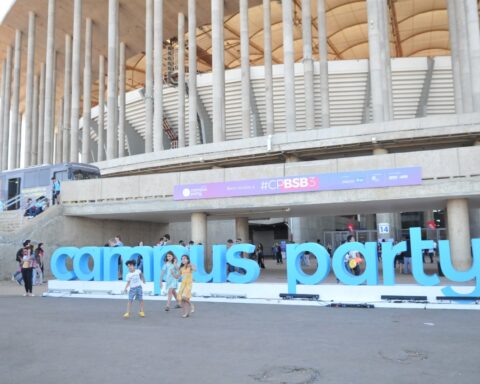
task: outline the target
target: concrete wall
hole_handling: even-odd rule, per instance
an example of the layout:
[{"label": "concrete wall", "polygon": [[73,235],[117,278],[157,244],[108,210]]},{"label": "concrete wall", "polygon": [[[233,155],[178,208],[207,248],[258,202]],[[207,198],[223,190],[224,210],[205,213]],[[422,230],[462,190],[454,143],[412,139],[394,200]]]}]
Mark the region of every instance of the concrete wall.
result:
[{"label": "concrete wall", "polygon": [[[228,238],[235,239],[235,220],[207,220],[207,245],[220,244],[225,244]],[[175,222],[169,224],[169,233],[174,244],[178,243],[179,240],[184,240],[187,244],[191,239],[191,226],[190,222]]]},{"label": "concrete wall", "polygon": [[62,215],[62,207],[53,207],[44,213],[23,226],[21,230],[11,234],[0,233],[0,279],[9,279],[12,272],[16,271],[18,266],[15,260],[16,251],[21,247],[24,240],[29,239],[33,241],[35,246],[40,242],[44,242],[46,251],[45,266],[47,278],[51,277],[50,273],[49,262],[50,255],[60,246],[103,246],[108,240],[119,233],[126,246],[135,245],[142,240],[146,245],[155,243],[159,236],[167,232],[168,225],[155,223],[112,220],[95,220],[87,218],[66,217]]}]

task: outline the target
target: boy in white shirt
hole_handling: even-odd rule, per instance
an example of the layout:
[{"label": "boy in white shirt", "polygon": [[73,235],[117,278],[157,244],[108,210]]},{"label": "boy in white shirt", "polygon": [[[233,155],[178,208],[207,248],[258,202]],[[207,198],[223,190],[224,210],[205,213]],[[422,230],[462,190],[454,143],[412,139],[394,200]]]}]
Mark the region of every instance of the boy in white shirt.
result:
[{"label": "boy in white shirt", "polygon": [[145,317],[144,308],[142,281],[145,283],[144,277],[141,271],[135,268],[136,264],[134,260],[127,260],[126,264],[129,270],[126,276],[127,283],[124,292],[126,293],[130,286],[129,295],[129,300],[127,306],[127,310],[123,317],[128,319],[130,316],[130,312],[132,303],[136,298],[140,303],[140,308],[139,317]]}]

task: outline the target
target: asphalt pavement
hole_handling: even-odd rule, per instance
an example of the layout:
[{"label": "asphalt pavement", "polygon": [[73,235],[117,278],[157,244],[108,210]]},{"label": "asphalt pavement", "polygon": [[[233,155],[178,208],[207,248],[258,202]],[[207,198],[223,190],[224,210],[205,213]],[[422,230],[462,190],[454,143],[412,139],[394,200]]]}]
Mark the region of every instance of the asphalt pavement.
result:
[{"label": "asphalt pavement", "polygon": [[0,382],[5,384],[28,383],[42,384],[61,383],[186,383],[296,383],[329,383],[333,384],[358,383],[476,383],[480,376],[480,311],[337,308],[207,303],[197,303],[195,312],[187,319],[180,318],[180,310],[163,311],[164,302],[145,302],[146,318],[140,318],[137,314],[126,320],[122,318],[126,303],[122,300],[107,300],[5,296],[0,296],[1,351],[0,368]]}]

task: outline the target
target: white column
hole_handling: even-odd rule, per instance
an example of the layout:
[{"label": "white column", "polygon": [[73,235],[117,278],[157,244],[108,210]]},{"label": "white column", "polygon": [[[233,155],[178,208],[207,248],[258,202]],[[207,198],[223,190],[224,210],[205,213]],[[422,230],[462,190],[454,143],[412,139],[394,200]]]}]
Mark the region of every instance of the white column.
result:
[{"label": "white column", "polygon": [[33,12],[29,12],[28,42],[27,55],[27,79],[26,86],[25,125],[25,138],[24,142],[25,146],[25,167],[31,166],[31,154],[32,144],[31,140],[32,134],[33,107],[34,89],[34,67],[35,45],[35,39],[36,17]]},{"label": "white column", "polygon": [[303,52],[304,81],[306,116],[306,129],[314,129],[315,127],[314,89],[313,67],[312,52],[312,26],[311,15],[312,13],[310,0],[302,0],[302,30]]},{"label": "white column", "polygon": [[55,61],[55,0],[48,0],[48,13],[47,36],[46,59],[45,86],[45,104],[44,127],[44,136],[43,159],[43,163],[50,163],[54,160],[52,158],[53,150],[53,139],[52,139],[54,128],[54,107],[55,103],[54,96],[54,82],[55,75],[54,71]]},{"label": "white column", "polygon": [[126,68],[125,61],[125,43],[121,42],[119,46],[119,105],[118,140],[119,141],[118,154],[119,157],[125,157],[125,134],[126,112],[126,83],[125,72]]},{"label": "white column", "polygon": [[10,116],[11,82],[12,51],[12,47],[8,45],[6,52],[6,74],[4,84],[5,89],[4,94],[4,99],[2,100],[3,106],[3,133],[2,142],[1,165],[1,169],[4,170],[8,169],[9,136]]},{"label": "white column", "polygon": [[99,55],[99,75],[98,104],[99,115],[98,118],[98,148],[97,161],[103,161],[105,157],[104,156],[104,140],[105,136],[104,127],[105,98],[105,59],[103,55]]},{"label": "white column", "polygon": [[240,238],[244,244],[250,241],[249,236],[249,231],[248,218],[246,217],[237,217],[235,219],[236,239]]},{"label": "white column", "polygon": [[263,0],[263,18],[264,40],[264,61],[265,79],[266,125],[266,134],[271,136],[274,132],[274,119],[273,96],[273,88],[272,65],[272,48],[271,25],[271,19],[270,0]]},{"label": "white column", "polygon": [[468,41],[471,73],[471,78],[473,97],[473,112],[480,112],[480,39],[479,24],[478,5],[477,0],[465,0],[465,6],[467,22]]},{"label": "white column", "polygon": [[20,30],[16,30],[15,41],[14,61],[13,84],[12,107],[12,123],[10,129],[10,138],[9,161],[8,169],[14,169],[18,167],[17,158],[18,149],[17,145],[18,137],[17,139],[20,115],[19,110],[20,79],[21,59],[21,39],[22,35]]},{"label": "white column", "polygon": [[461,80],[460,65],[460,60],[458,44],[457,23],[456,17],[456,13],[455,0],[447,0],[448,19],[449,27],[449,35],[451,55],[451,61],[453,77],[454,94],[455,104],[455,109],[456,113],[463,113],[463,100]]},{"label": "white column", "polygon": [[[3,125],[4,107],[5,92],[6,64],[6,60],[5,58],[2,62],[2,75],[0,89],[0,143],[0,150],[2,150],[3,144],[3,135],[4,129]],[[0,156],[0,171],[3,171],[2,164],[1,153]]]},{"label": "white column", "polygon": [[145,39],[145,49],[146,53],[145,58],[145,69],[146,71],[145,84],[145,153],[152,152],[153,148],[153,56],[153,5],[152,0],[146,0],[146,6]]},{"label": "white column", "polygon": [[72,71],[72,42],[70,34],[65,34],[65,55],[64,78],[64,100],[62,136],[63,136],[62,145],[62,162],[68,162],[70,158],[70,126],[71,120],[70,116],[71,108],[71,93]]},{"label": "white column", "polygon": [[213,82],[212,99],[213,105],[212,109],[213,139],[214,143],[225,141],[225,75],[224,52],[224,2],[223,0],[211,0],[211,10],[212,14],[211,18],[212,26],[212,66]]},{"label": "white column", "polygon": [[154,100],[154,117],[153,140],[153,150],[156,151],[164,150],[163,137],[163,0],[154,0],[154,93],[155,91]]},{"label": "white column", "polygon": [[242,102],[242,138],[250,138],[251,122],[250,113],[251,107],[250,102],[251,98],[250,69],[249,45],[248,14],[248,0],[240,0],[240,29],[241,51],[241,68]]},{"label": "white column", "polygon": [[197,143],[197,68],[197,55],[196,51],[197,47],[196,42],[196,0],[189,0],[188,5],[188,31],[189,35],[188,40],[189,47],[188,51],[189,71],[189,129],[188,133],[189,139],[189,146],[196,145]]},{"label": "white column", "polygon": [[38,125],[38,144],[37,159],[36,164],[43,164],[43,145],[44,127],[45,105],[45,74],[46,68],[44,63],[41,64],[40,77],[39,94]]},{"label": "white column", "polygon": [[62,97],[59,104],[58,112],[57,127],[56,135],[55,156],[55,163],[61,163],[63,162],[62,158],[63,152],[63,128],[64,122],[63,124],[64,113],[63,115],[64,107],[64,97]]},{"label": "white column", "polygon": [[378,10],[379,6],[379,2],[376,0],[367,0],[368,20],[369,55],[370,78],[371,88],[371,97],[373,116],[373,122],[379,122],[384,121],[384,95],[382,83],[384,81],[383,74],[383,70],[381,52],[381,29]]},{"label": "white column", "polygon": [[317,22],[318,34],[319,52],[320,74],[320,85],[322,109],[322,127],[325,128],[330,127],[330,110],[329,95],[328,72],[328,60],[327,37],[325,0],[317,0],[317,16],[318,14]]},{"label": "white column", "polygon": [[183,13],[178,13],[178,84],[178,147],[180,148],[185,147],[185,37],[184,39],[185,31],[185,17]]},{"label": "white column", "polygon": [[82,143],[82,163],[89,163],[91,158],[90,149],[90,139],[91,117],[91,85],[92,63],[92,19],[86,17],[85,40],[85,61],[83,79],[83,120]]},{"label": "white column", "polygon": [[115,154],[116,126],[115,127],[117,108],[117,55],[118,15],[118,0],[109,0],[108,33],[108,110],[107,133],[107,144],[106,159],[109,160],[113,159]]},{"label": "white column", "polygon": [[282,5],[283,33],[284,67],[285,100],[286,128],[286,132],[292,132],[296,130],[296,115],[295,92],[295,80],[294,65],[295,59],[294,55],[293,34],[293,23],[292,0],[283,0]]},{"label": "white column", "polygon": [[193,240],[196,244],[201,243],[206,247],[207,245],[207,217],[206,213],[199,212],[191,213],[191,230],[192,236],[191,240]]},{"label": "white column", "polygon": [[389,15],[386,1],[380,1],[377,8],[379,25],[382,69],[382,78],[384,79],[382,82],[384,113],[384,119],[387,121],[392,120],[393,116],[393,102],[392,97],[391,74],[391,68],[390,45],[388,29],[388,25]]},{"label": "white column", "polygon": [[460,66],[461,83],[463,108],[463,113],[469,113],[473,111],[472,84],[472,71],[470,63],[469,41],[468,40],[467,19],[464,1],[455,1],[456,12],[455,10],[458,44],[459,50],[458,50]]},{"label": "white column", "polygon": [[459,270],[466,270],[471,267],[470,235],[468,204],[468,199],[452,199],[447,201],[447,226],[448,238],[450,242],[450,248],[452,260],[454,267]]},{"label": "white column", "polygon": [[33,92],[33,106],[32,119],[31,144],[31,152],[30,165],[34,165],[37,164],[38,148],[38,135],[39,113],[39,77],[36,75],[34,75]]},{"label": "white column", "polygon": [[80,66],[81,44],[81,31],[82,9],[82,0],[75,0],[74,5],[73,36],[72,67],[72,81],[71,85],[72,89],[70,125],[71,130],[70,133],[70,162],[78,162],[79,144],[79,126],[80,104]]}]

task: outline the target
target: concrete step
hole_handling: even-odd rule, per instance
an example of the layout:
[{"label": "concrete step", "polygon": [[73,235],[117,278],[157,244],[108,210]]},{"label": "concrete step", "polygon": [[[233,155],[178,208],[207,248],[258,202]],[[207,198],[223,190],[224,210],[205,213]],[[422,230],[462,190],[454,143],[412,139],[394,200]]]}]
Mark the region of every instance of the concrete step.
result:
[{"label": "concrete step", "polygon": [[19,229],[22,225],[23,221],[28,219],[23,217],[23,210],[17,210],[15,211],[4,211],[0,212],[0,232],[8,232],[6,233],[14,232]]}]

